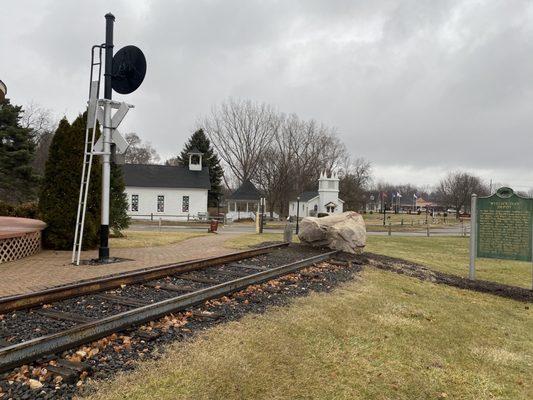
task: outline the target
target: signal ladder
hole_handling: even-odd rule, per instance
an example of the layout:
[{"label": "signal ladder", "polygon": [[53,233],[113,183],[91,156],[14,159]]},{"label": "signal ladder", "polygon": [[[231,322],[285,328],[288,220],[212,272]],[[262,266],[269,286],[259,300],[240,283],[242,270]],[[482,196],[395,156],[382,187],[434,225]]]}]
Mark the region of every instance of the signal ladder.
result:
[{"label": "signal ladder", "polygon": [[[93,149],[95,142],[97,117],[96,116],[98,105],[102,67],[102,57],[103,45],[94,45],[91,51],[91,63],[89,96],[86,129],[85,134],[84,155],[77,213],[74,241],[72,255],[72,264],[79,265],[82,246],[85,217],[93,157],[94,154]],[[92,79],[96,76],[96,80]]]}]

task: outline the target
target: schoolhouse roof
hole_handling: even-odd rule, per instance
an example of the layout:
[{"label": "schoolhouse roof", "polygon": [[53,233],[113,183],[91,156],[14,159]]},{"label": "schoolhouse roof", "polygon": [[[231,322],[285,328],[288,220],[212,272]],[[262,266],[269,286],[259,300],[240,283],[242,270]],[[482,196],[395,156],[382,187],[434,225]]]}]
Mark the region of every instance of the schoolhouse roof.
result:
[{"label": "schoolhouse roof", "polygon": [[211,188],[208,168],[204,168],[200,171],[191,171],[188,166],[184,166],[180,165],[176,166],[145,164],[124,164],[122,168],[124,176],[125,185],[133,187],[149,187],[172,188],[196,188],[209,190]]}]

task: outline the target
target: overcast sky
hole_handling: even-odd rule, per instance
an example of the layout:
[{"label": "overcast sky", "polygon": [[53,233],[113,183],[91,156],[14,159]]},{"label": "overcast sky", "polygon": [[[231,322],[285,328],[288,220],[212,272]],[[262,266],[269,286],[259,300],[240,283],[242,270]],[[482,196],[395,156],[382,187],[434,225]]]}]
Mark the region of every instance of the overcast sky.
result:
[{"label": "overcast sky", "polygon": [[24,105],[33,101],[71,119],[86,106],[90,46],[104,41],[104,13],[115,13],[115,48],[134,43],[144,51],[148,65],[147,76],[139,91],[127,96],[114,96],[137,106],[123,121],[122,132],[134,131],[153,144],[164,159],[177,153],[199,119],[209,113],[211,107],[230,97],[249,99],[270,104],[280,111],[335,126],[353,156],[366,158],[373,163],[376,180],[433,184],[449,169],[465,169],[519,189],[533,188],[533,2],[516,0],[473,1],[419,0],[406,1],[350,0],[293,0],[268,1],[240,0],[141,1],[3,0],[0,12],[0,77],[7,85],[12,103]]}]

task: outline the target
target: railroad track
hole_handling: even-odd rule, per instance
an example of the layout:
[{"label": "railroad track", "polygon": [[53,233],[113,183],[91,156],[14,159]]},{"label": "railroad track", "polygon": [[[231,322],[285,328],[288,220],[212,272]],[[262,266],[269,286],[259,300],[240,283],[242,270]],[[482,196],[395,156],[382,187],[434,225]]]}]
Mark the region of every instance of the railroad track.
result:
[{"label": "railroad track", "polygon": [[[10,318],[4,318],[4,331],[0,337],[0,372],[37,360],[47,355],[54,354],[158,318],[173,313],[187,309],[211,299],[217,298],[298,270],[332,258],[337,252],[327,252],[274,267],[242,262],[247,259],[268,253],[287,245],[287,243],[234,253],[224,256],[174,264],[97,279],[51,289],[25,296],[16,296],[0,299],[0,314],[11,313]],[[59,368],[57,372],[62,374],[82,367],[62,364],[63,372]]]}]

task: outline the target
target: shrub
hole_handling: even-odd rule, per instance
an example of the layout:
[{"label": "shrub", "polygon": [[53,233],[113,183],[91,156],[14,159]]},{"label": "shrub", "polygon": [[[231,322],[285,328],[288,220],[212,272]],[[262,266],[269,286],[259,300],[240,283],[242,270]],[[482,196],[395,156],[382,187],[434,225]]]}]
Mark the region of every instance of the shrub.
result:
[{"label": "shrub", "polygon": [[370,209],[369,214],[371,214],[372,216],[373,212],[372,209],[371,211]]},{"label": "shrub", "polygon": [[23,218],[38,219],[39,219],[40,213],[39,215],[38,203],[36,202],[26,202],[28,203],[23,203],[15,207],[14,214],[14,216]]},{"label": "shrub", "polygon": [[30,202],[24,203],[14,206],[10,204],[4,202],[0,202],[0,216],[8,216],[24,218],[38,219],[39,217],[38,205],[37,202]]},{"label": "shrub", "polygon": [[0,216],[13,216],[13,215],[15,208],[15,207],[7,203],[3,202],[0,201]]}]

